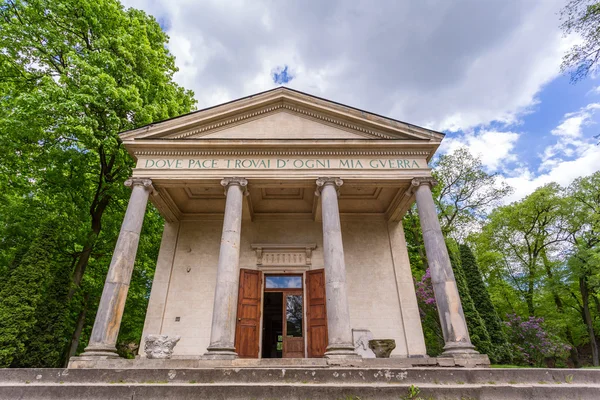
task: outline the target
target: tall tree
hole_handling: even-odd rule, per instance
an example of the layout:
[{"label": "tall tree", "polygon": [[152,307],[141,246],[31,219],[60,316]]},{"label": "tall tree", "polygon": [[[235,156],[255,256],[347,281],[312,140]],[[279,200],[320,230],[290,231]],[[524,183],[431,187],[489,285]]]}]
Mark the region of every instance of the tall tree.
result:
[{"label": "tall tree", "polygon": [[600,286],[600,225],[600,171],[595,174],[575,180],[568,189],[569,195],[568,199],[571,206],[571,211],[569,220],[572,236],[570,237],[573,247],[568,263],[572,276],[578,287],[580,300],[573,294],[584,322],[587,327],[589,341],[592,351],[593,364],[596,366],[600,365],[599,352],[591,309],[590,300],[595,299],[597,305]]},{"label": "tall tree", "polygon": [[455,277],[456,283],[460,297],[463,310],[470,336],[471,341],[478,351],[489,356],[492,361],[497,362],[499,361],[491,342],[490,337],[483,320],[478,312],[470,293],[464,271],[461,264],[460,253],[457,241],[450,239],[446,241],[450,258],[451,264]]},{"label": "tall tree", "polygon": [[484,282],[475,257],[469,246],[465,244],[459,245],[461,265],[471,297],[475,306],[485,325],[498,362],[510,362],[511,356],[509,347],[506,336],[504,333],[502,321],[496,311]]},{"label": "tall tree", "polygon": [[460,148],[452,153],[442,155],[433,165],[434,175],[438,181],[438,186],[435,191],[435,198],[443,233],[446,235],[459,234],[473,222],[482,220],[493,207],[498,205],[500,200],[512,192],[512,188],[500,180],[498,174],[489,174],[484,170],[481,160],[473,155],[465,148]]},{"label": "tall tree", "polygon": [[57,237],[56,221],[47,221],[41,229],[39,234],[17,266],[11,271],[6,283],[0,293],[0,367],[8,367],[19,363],[19,358],[26,353],[26,343],[32,339],[32,335],[39,316],[37,312],[52,279],[52,261],[57,256],[55,252]]},{"label": "tall tree", "polygon": [[[29,196],[39,197],[44,205],[35,211],[42,216],[52,210],[62,213],[70,222],[72,230],[68,241],[60,244],[72,259],[71,284],[65,300],[73,305],[78,327],[85,321],[86,301],[97,294],[81,290],[89,265],[103,270],[107,267],[99,262],[115,243],[117,222],[125,211],[118,200],[129,197],[122,183],[130,174],[132,163],[118,137],[119,132],[182,114],[191,110],[195,102],[192,93],[173,83],[173,74],[177,71],[173,57],[166,48],[168,38],[154,18],[136,9],[125,10],[117,0],[65,0],[60,2],[48,0],[5,0],[0,3],[0,128],[0,148],[9,162],[0,166],[9,178],[0,182],[6,188],[16,183],[17,194],[0,197],[0,207],[5,203],[17,210]],[[15,256],[22,253],[18,244],[28,242],[29,236],[25,230],[20,232],[23,240],[13,239],[14,245],[1,247],[3,255],[15,266]],[[108,213],[111,230],[103,235]],[[98,285],[87,285],[95,291]],[[76,333],[84,330],[73,328]]]},{"label": "tall tree", "polygon": [[570,235],[566,219],[565,202],[561,194],[561,188],[555,184],[549,184],[540,188],[519,202],[510,205],[497,208],[490,216],[489,221],[484,228],[482,233],[484,242],[494,249],[501,259],[498,265],[504,268],[506,276],[520,293],[527,306],[529,316],[536,316],[536,307],[534,298],[540,279],[540,274],[544,274],[542,262],[542,254],[550,249],[555,248],[566,241]]}]

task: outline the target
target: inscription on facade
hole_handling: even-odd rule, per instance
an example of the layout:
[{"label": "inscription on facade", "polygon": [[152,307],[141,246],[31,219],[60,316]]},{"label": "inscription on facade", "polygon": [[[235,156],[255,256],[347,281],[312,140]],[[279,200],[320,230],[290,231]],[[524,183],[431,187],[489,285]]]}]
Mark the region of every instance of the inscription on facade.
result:
[{"label": "inscription on facade", "polygon": [[153,169],[228,169],[251,170],[303,169],[307,170],[314,169],[411,169],[427,168],[426,161],[408,158],[380,159],[364,158],[328,159],[304,159],[298,158],[286,159],[282,158],[272,159],[241,158],[237,159],[202,158],[178,159],[159,158],[149,159],[138,160],[138,168]]}]

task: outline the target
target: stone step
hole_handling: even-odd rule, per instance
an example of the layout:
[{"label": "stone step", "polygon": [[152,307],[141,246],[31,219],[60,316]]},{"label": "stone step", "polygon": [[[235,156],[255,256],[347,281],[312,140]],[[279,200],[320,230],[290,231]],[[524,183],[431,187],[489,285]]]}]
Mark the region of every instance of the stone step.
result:
[{"label": "stone step", "polygon": [[500,384],[600,384],[600,370],[588,369],[546,369],[448,368],[349,368],[335,367],[243,368],[218,368],[170,369],[0,369],[0,384],[117,384],[174,383],[251,383],[350,384],[369,384],[374,383],[391,384],[429,384],[436,385],[487,384],[491,385]]},{"label": "stone step", "polygon": [[217,384],[195,383],[157,383],[152,384],[112,384],[38,383],[0,384],[0,399],[72,399],[85,400],[108,399],[146,400],[161,399],[184,400],[192,399],[231,400],[267,399],[274,400],[310,399],[361,400],[375,399],[380,400],[424,399],[491,400],[532,399],[575,400],[595,400],[599,398],[600,385],[594,384],[467,384],[419,384],[419,393],[415,396],[410,396],[416,392],[409,384],[387,383],[351,384],[253,383],[235,384],[221,383]]}]

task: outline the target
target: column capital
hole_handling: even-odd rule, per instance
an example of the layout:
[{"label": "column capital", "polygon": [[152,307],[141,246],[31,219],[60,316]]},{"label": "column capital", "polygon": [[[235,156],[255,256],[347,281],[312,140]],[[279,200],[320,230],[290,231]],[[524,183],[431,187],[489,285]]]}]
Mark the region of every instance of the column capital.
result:
[{"label": "column capital", "polygon": [[339,188],[343,185],[344,181],[340,178],[334,177],[319,177],[316,181],[317,189],[315,193],[318,197],[320,194],[323,188],[324,187],[328,185],[333,185],[338,193],[339,195]]},{"label": "column capital", "polygon": [[127,179],[124,183],[125,187],[130,187],[132,188],[136,186],[142,186],[153,194],[155,194],[156,191],[150,178],[142,178],[132,177]]},{"label": "column capital", "polygon": [[227,195],[227,190],[230,185],[238,186],[241,188],[244,195],[248,195],[247,186],[248,182],[245,178],[237,177],[227,177],[223,179],[222,179],[220,183],[224,187],[225,191],[225,195]]},{"label": "column capital", "polygon": [[420,186],[424,184],[428,185],[432,188],[438,184],[438,182],[432,177],[416,177],[418,178],[413,178],[411,182],[411,186],[414,190]]}]

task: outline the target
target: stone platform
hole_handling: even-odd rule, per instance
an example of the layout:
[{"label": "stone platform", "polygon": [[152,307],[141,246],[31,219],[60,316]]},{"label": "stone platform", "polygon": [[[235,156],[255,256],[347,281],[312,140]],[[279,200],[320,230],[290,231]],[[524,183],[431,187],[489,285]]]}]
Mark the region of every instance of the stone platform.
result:
[{"label": "stone platform", "polygon": [[263,359],[240,358],[225,360],[208,359],[203,356],[192,357],[188,356],[174,357],[170,359],[151,359],[143,358],[129,359],[92,356],[94,357],[79,356],[71,358],[68,367],[72,369],[90,368],[99,369],[157,369],[227,368],[302,367],[320,367],[324,368],[334,366],[364,368],[401,368],[424,367],[488,367],[490,363],[487,355],[475,354],[468,354],[449,357],[422,357],[406,358],[402,357],[382,358],[355,358],[343,359],[309,358]]},{"label": "stone platform", "polygon": [[[269,367],[243,366],[215,366],[211,368],[95,369],[0,369],[0,399],[228,399],[340,399],[344,400],[389,399],[493,399],[600,399],[600,370],[543,369],[436,368],[430,367],[390,368],[369,366],[355,367],[274,365]],[[410,396],[416,389],[420,392],[417,396]]]}]

